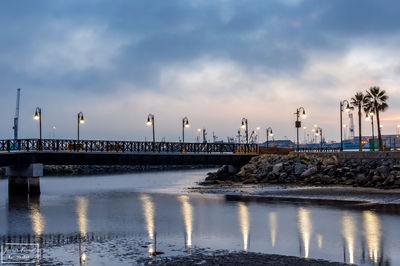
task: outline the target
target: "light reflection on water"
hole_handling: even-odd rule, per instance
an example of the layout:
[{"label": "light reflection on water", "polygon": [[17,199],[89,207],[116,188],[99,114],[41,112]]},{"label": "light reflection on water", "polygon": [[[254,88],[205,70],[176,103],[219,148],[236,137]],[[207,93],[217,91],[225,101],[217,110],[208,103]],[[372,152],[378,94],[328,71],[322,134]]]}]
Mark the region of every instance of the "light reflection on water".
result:
[{"label": "light reflection on water", "polygon": [[249,240],[250,225],[250,221],[248,209],[246,205],[242,202],[240,202],[238,203],[239,213],[239,219],[241,230],[243,241],[243,250],[246,251],[248,250]]},{"label": "light reflection on water", "polygon": [[304,256],[306,258],[310,257],[309,256],[310,242],[312,231],[312,223],[309,210],[305,208],[298,208],[298,225],[300,234],[302,239]]},{"label": "light reflection on water", "polygon": [[76,196],[76,210],[78,221],[79,234],[78,238],[79,248],[79,262],[81,265],[86,264],[87,258],[87,245],[86,241],[88,230],[88,202],[87,198],[82,196],[78,196],[77,198]]},{"label": "light reflection on water", "polygon": [[44,231],[45,225],[45,221],[43,215],[42,215],[40,210],[40,206],[39,202],[34,202],[30,204],[30,217],[32,225],[32,229],[36,237],[40,238],[42,235]]},{"label": "light reflection on water", "polygon": [[350,264],[354,264],[354,258],[355,238],[355,229],[356,227],[354,219],[348,212],[344,212],[342,216],[342,233],[345,240],[345,250],[347,247],[347,253],[348,257],[348,261]]},{"label": "light reflection on water", "polygon": [[269,213],[269,226],[270,230],[271,242],[272,247],[275,247],[277,232],[278,228],[277,221],[277,213],[274,211]]},{"label": "light reflection on water", "polygon": [[[115,231],[106,226],[114,222],[118,232],[144,236],[148,255],[153,256],[157,253],[156,233],[160,237],[159,241],[187,249],[194,247],[209,247],[217,249],[232,249],[299,256],[307,258],[320,258],[364,265],[387,263],[400,263],[399,258],[391,251],[384,253],[383,246],[382,216],[396,226],[400,225],[398,216],[379,214],[373,211],[341,210],[310,205],[301,207],[297,205],[223,201],[213,198],[199,196],[128,193],[129,194],[113,195],[79,196],[69,203],[67,199],[55,204],[46,204],[32,201],[26,210],[29,214],[30,225],[33,235],[43,237],[45,243],[50,243],[55,234],[64,235],[77,233],[79,249],[79,263],[90,264],[89,258],[97,256],[89,251],[90,239],[95,235]],[[318,234],[314,232],[314,223],[332,222],[338,226],[319,228]],[[392,242],[392,250],[399,249],[399,242]],[[20,207],[16,209],[8,208],[9,212],[22,212]],[[2,242],[6,241],[7,231],[2,231]],[[62,227],[54,226],[61,221],[67,221]],[[236,246],[234,239],[240,240],[240,247]],[[111,222],[111,214],[118,216]],[[207,214],[206,220],[199,217]],[[253,216],[265,219],[250,219]],[[194,226],[201,221],[202,225],[198,227]],[[181,247],[182,237],[185,244]],[[40,247],[46,250],[46,244]],[[363,258],[363,253],[367,254],[367,258]],[[78,221],[74,227],[73,220]],[[166,252],[165,243],[162,247]],[[297,219],[287,219],[292,216]],[[233,234],[239,230],[239,235]],[[399,235],[396,231],[390,233]],[[264,234],[265,229],[270,233]],[[16,228],[11,228],[14,233]],[[51,208],[57,208],[56,212]],[[359,224],[361,230],[357,230]],[[197,228],[203,228],[200,232]],[[182,236],[181,231],[186,233]]]},{"label": "light reflection on water", "polygon": [[[198,247],[216,249],[227,249],[279,254],[346,262],[361,265],[400,265],[400,230],[400,217],[398,213],[390,214],[379,213],[372,210],[343,209],[339,206],[333,207],[319,206],[295,203],[276,203],[246,202],[226,200],[224,196],[161,194],[126,191],[99,192],[58,196],[43,196],[38,200],[25,199],[19,200],[8,199],[6,204],[0,206],[0,242],[34,242],[41,241],[42,254],[58,255],[61,261],[69,261],[73,257],[73,264],[99,265],[106,256],[116,265],[131,265],[132,261],[124,261],[125,254],[133,252],[139,256],[154,256],[160,250],[168,255],[181,249],[182,254],[186,251]],[[64,257],[58,253],[52,253],[55,245],[74,246]],[[118,245],[124,246],[118,252]]]},{"label": "light reflection on water", "polygon": [[192,207],[190,203],[189,198],[187,195],[182,195],[178,197],[181,202],[182,206],[182,214],[184,222],[185,228],[185,247],[189,249],[192,247],[192,241],[193,221],[193,216]]},{"label": "light reflection on water", "polygon": [[380,246],[381,238],[381,223],[379,218],[377,214],[372,211],[365,211],[363,212],[364,228],[364,232],[368,248],[368,250],[369,258],[375,262],[376,263],[378,263],[379,259]]},{"label": "light reflection on water", "polygon": [[155,211],[154,204],[150,195],[143,194],[139,196],[142,202],[143,214],[145,219],[147,232],[148,234],[148,250],[149,256],[153,256],[156,252],[156,248],[155,229],[155,221],[154,223],[155,217],[154,219]]}]

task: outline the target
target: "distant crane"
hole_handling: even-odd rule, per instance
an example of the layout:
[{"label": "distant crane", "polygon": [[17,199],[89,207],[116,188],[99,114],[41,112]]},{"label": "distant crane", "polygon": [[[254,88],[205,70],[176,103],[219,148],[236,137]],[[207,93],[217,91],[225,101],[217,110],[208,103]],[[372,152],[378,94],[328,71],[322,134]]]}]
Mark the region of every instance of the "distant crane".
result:
[{"label": "distant crane", "polygon": [[250,136],[250,138],[249,142],[253,144],[258,142],[258,136],[256,132],[256,131],[253,130]]},{"label": "distant crane", "polygon": [[14,124],[13,128],[14,132],[14,139],[18,139],[18,128],[19,118],[20,100],[20,88],[17,89],[17,93],[16,110],[14,120]]},{"label": "distant crane", "polygon": [[238,133],[237,137],[238,141],[238,143],[241,143],[241,138],[242,134],[241,136],[241,130],[240,129],[236,132]]},{"label": "distant crane", "polygon": [[201,142],[206,143],[207,143],[206,134],[207,136],[206,130],[207,129],[203,128],[202,133],[203,141]]},{"label": "distant crane", "polygon": [[218,138],[215,134],[215,132],[213,132],[213,142],[216,143]]}]

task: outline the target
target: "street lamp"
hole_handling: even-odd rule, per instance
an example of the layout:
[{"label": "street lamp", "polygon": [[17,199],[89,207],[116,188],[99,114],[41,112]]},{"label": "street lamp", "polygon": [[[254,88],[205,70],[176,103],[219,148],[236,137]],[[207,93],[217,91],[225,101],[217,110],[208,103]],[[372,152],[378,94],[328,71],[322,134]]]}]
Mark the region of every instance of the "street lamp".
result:
[{"label": "street lamp", "polygon": [[375,149],[374,131],[374,127],[373,118],[375,114],[375,113],[373,110],[371,111],[370,112],[366,114],[366,121],[371,120],[372,136],[372,151],[376,150]]},{"label": "street lamp", "polygon": [[346,103],[346,109],[345,107],[346,112],[349,112],[351,109],[349,102],[346,100],[342,100],[344,101],[340,101],[340,137],[341,143],[340,150],[343,151],[343,125],[342,118],[343,108]]},{"label": "street lamp", "polygon": [[77,140],[79,143],[80,137],[80,124],[84,124],[85,122],[84,117],[82,112],[79,112],[77,116],[77,123],[78,127],[77,128]]},{"label": "street lamp", "polygon": [[39,144],[39,148],[41,151],[42,145],[42,111],[40,107],[36,107],[35,114],[34,113],[34,118],[35,120],[39,120],[39,127],[40,135],[38,136],[40,136],[39,140],[40,138]]},{"label": "street lamp", "polygon": [[304,108],[302,107],[301,107],[297,109],[295,114],[296,116],[295,126],[297,130],[297,151],[299,151],[299,129],[301,126],[300,115],[304,120],[306,117],[306,113]]},{"label": "street lamp", "polygon": [[249,144],[248,128],[248,120],[246,118],[242,118],[241,127],[243,129],[245,129],[246,139],[246,144]]},{"label": "street lamp", "polygon": [[317,127],[315,133],[316,136],[320,136],[320,148],[322,149],[323,138],[323,134],[322,129],[321,127]]},{"label": "street lamp", "polygon": [[154,114],[149,114],[147,119],[146,124],[148,126],[152,126],[153,144],[154,146],[155,140],[155,129]]},{"label": "street lamp", "polygon": [[267,145],[268,148],[269,146],[269,136],[273,137],[271,136],[273,136],[273,132],[271,127],[268,127],[266,130]]},{"label": "street lamp", "polygon": [[182,142],[183,144],[185,139],[184,130],[185,128],[189,128],[190,126],[189,121],[187,117],[184,117],[182,120]]}]

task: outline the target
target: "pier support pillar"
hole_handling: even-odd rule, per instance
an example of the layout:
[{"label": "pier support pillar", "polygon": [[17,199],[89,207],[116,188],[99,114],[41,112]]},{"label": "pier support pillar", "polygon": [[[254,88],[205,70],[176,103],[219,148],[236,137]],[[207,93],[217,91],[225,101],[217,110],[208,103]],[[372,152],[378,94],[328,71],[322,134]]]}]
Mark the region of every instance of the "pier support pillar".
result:
[{"label": "pier support pillar", "polygon": [[40,195],[40,177],[43,176],[43,164],[31,164],[27,166],[14,166],[6,168],[6,176],[8,176],[8,191],[9,195]]}]

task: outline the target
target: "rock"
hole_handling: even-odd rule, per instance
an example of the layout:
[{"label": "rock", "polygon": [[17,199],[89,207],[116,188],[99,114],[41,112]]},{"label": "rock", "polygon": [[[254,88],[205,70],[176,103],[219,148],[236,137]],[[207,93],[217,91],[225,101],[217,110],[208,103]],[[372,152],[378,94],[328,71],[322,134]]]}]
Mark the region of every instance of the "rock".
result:
[{"label": "rock", "polygon": [[324,160],[323,163],[325,165],[335,165],[335,166],[339,164],[339,162],[338,158],[334,155]]},{"label": "rock", "polygon": [[381,175],[386,177],[388,175],[389,169],[387,166],[381,166],[376,168],[377,173]]},{"label": "rock", "polygon": [[216,173],[208,173],[206,178],[204,179],[207,181],[215,180],[217,176],[216,177]]},{"label": "rock", "polygon": [[355,182],[352,180],[347,180],[345,183],[345,185],[351,185]]},{"label": "rock", "polygon": [[288,175],[286,175],[288,174],[284,172],[282,173],[281,173],[278,179],[280,182],[286,183]]},{"label": "rock", "polygon": [[321,182],[324,184],[331,184],[333,183],[335,179],[332,177],[328,175],[323,175],[321,178]]},{"label": "rock", "polygon": [[258,182],[256,178],[248,178],[250,179],[246,179],[243,183],[244,184],[253,184],[258,183]]},{"label": "rock", "polygon": [[353,179],[354,178],[354,174],[351,172],[347,172],[345,175],[346,178],[349,179]]},{"label": "rock", "polygon": [[348,172],[352,169],[349,167],[343,167],[342,169],[343,173]]},{"label": "rock", "polygon": [[358,174],[355,178],[355,182],[359,185],[363,185],[367,183],[368,181],[368,177],[367,177],[363,174]]},{"label": "rock", "polygon": [[242,169],[235,175],[241,177],[245,177],[246,173],[245,169],[244,168],[240,168]]},{"label": "rock", "polygon": [[336,165],[329,165],[325,167],[324,172],[326,174],[330,173],[328,174],[333,175],[335,170],[337,169]]},{"label": "rock", "polygon": [[279,164],[275,164],[273,167],[272,173],[274,174],[278,174],[283,168],[283,163],[277,163]]},{"label": "rock", "polygon": [[227,171],[229,174],[233,174],[237,173],[240,169],[237,167],[233,165],[228,165],[227,167]]},{"label": "rock", "polygon": [[206,180],[202,182],[200,182],[200,185],[211,185],[216,184],[218,183],[214,180]]},{"label": "rock", "polygon": [[[232,182],[240,182],[246,184],[264,183],[271,184],[309,184],[313,185],[324,184],[342,184],[351,186],[370,187],[377,187],[386,189],[400,187],[400,161],[381,159],[340,159],[336,156],[322,154],[318,155],[312,154],[299,154],[294,153],[287,155],[264,155],[253,157],[248,164],[244,166],[238,172],[238,169],[232,169],[228,166],[223,166],[215,173],[209,173],[206,178],[207,183],[211,184],[215,181],[221,181],[225,184]],[[77,173],[80,168],[69,169],[68,167],[62,166],[62,171],[67,172],[72,170]],[[111,168],[102,168],[98,171],[103,173]],[[94,171],[87,168],[81,168],[87,171]],[[238,174],[234,174],[237,170]]]},{"label": "rock", "polygon": [[394,183],[394,177],[393,175],[389,175],[386,179],[382,184],[385,186],[388,186]]},{"label": "rock", "polygon": [[226,173],[228,173],[228,165],[223,165],[222,167],[217,170],[217,174]]},{"label": "rock", "polygon": [[307,168],[308,167],[304,164],[300,163],[295,163],[294,170],[294,174],[297,175],[301,175]]},{"label": "rock", "polygon": [[317,172],[317,167],[313,166],[314,167],[311,167],[304,171],[301,175],[301,177],[306,178],[304,177],[309,177],[315,173]]}]

